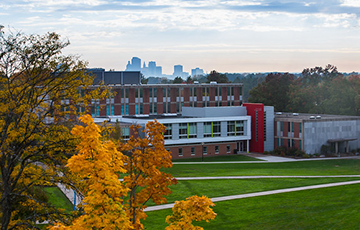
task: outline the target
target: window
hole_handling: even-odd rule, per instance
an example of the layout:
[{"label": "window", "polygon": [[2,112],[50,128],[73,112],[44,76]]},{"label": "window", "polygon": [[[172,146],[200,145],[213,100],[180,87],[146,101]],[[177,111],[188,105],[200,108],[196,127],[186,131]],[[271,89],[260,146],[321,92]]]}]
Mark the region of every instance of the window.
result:
[{"label": "window", "polygon": [[212,125],[213,137],[221,136],[221,122],[213,122]]},{"label": "window", "polygon": [[292,132],[294,132],[294,122],[291,122],[292,128]]},{"label": "window", "polygon": [[215,147],[215,154],[219,154],[219,146],[217,144]]},{"label": "window", "polygon": [[128,140],[130,137],[130,127],[125,127],[121,128],[121,133],[122,137],[124,140]]},{"label": "window", "polygon": [[302,140],[299,140],[299,149],[302,150]]},{"label": "window", "polygon": [[203,155],[207,155],[207,146],[203,146]]},{"label": "window", "polygon": [[195,155],[195,147],[191,147],[191,155]]},{"label": "window", "polygon": [[227,136],[235,136],[235,121],[228,121],[227,124]]},{"label": "window", "polygon": [[288,122],[287,126],[288,124],[288,132],[290,132],[290,128],[291,122]]},{"label": "window", "polygon": [[178,150],[178,155],[179,157],[183,156],[183,150],[184,149],[180,148]]},{"label": "window", "polygon": [[100,115],[100,107],[98,106],[96,106],[96,116],[99,117]]},{"label": "window", "polygon": [[236,126],[236,130],[235,135],[241,136],[239,135],[244,135],[244,121],[235,121]]},{"label": "window", "polygon": [[106,115],[109,116],[110,116],[111,111],[110,110],[110,105],[106,105]]},{"label": "window", "polygon": [[196,123],[188,123],[188,138],[196,138],[197,136],[197,128]]},{"label": "window", "polygon": [[94,117],[95,117],[95,106],[91,106],[91,116]]},{"label": "window", "polygon": [[162,124],[164,125],[166,129],[164,133],[164,139],[172,139],[172,124]]},{"label": "window", "polygon": [[267,127],[266,122],[266,111],[264,111],[264,140],[265,142],[267,138],[266,131],[266,125]]},{"label": "window", "polygon": [[212,137],[212,122],[204,122],[204,137]]},{"label": "window", "polygon": [[139,108],[138,104],[135,104],[135,114],[139,114]]},{"label": "window", "polygon": [[299,133],[302,133],[302,123],[299,123]]},{"label": "window", "polygon": [[114,105],[111,105],[110,109],[111,107],[111,113],[110,113],[113,117],[114,113]]},{"label": "window", "polygon": [[226,148],[227,153],[230,153],[231,152],[231,148],[230,145],[227,145]]},{"label": "window", "polygon": [[179,138],[182,139],[186,139],[187,137],[187,123],[180,123],[179,126]]}]

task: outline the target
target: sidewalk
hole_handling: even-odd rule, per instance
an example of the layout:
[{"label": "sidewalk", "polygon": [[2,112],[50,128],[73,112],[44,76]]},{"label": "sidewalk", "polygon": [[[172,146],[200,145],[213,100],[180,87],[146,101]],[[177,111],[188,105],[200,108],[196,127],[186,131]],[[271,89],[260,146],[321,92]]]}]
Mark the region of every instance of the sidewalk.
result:
[{"label": "sidewalk", "polygon": [[[325,184],[308,186],[298,187],[294,188],[282,189],[267,191],[262,192],[250,193],[238,195],[227,196],[211,198],[212,201],[215,202],[225,201],[229,200],[246,198],[255,197],[259,196],[270,195],[289,192],[300,191],[313,189],[324,188],[339,186],[345,185],[358,184],[360,183],[360,180],[356,180],[358,181],[354,181],[342,182]],[[169,209],[173,207],[174,203],[171,204],[159,205],[146,208],[144,211],[153,211],[165,209]]]},{"label": "sidewalk", "polygon": [[257,154],[250,153],[248,154],[241,154],[243,155],[251,157],[262,160],[263,161],[231,161],[211,162],[173,162],[173,164],[229,164],[250,163],[271,163],[292,162],[309,161],[320,160],[329,160],[356,159],[360,159],[360,156],[339,157],[330,157],[310,158],[303,158],[297,159],[285,157],[273,156],[261,154],[255,153]]}]

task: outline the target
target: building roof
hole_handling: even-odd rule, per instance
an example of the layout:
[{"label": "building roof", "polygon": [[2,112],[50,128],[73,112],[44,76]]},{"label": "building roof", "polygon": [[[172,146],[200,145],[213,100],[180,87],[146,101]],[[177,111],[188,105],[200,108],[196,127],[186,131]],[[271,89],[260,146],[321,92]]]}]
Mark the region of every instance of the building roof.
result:
[{"label": "building roof", "polygon": [[316,114],[296,113],[281,113],[277,112],[276,114],[275,112],[275,120],[278,121],[302,122],[314,122],[331,121],[352,120],[360,120],[360,116],[354,116],[340,115],[320,114]]}]

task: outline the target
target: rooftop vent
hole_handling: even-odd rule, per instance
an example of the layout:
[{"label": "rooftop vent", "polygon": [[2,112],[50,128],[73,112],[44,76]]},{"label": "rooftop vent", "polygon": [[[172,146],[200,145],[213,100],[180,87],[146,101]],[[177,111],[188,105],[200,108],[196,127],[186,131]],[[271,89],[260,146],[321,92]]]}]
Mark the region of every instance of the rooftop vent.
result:
[{"label": "rooftop vent", "polygon": [[299,113],[293,113],[293,116],[299,116]]},{"label": "rooftop vent", "polygon": [[282,112],[276,112],[276,115],[282,115]]},{"label": "rooftop vent", "polygon": [[149,114],[138,114],[134,115],[134,117],[140,118],[149,117]]},{"label": "rooftop vent", "polygon": [[310,116],[310,119],[315,119],[315,116]]},{"label": "rooftop vent", "polygon": [[175,117],[178,115],[175,113],[165,113],[161,115],[164,117]]},{"label": "rooftop vent", "polygon": [[319,116],[316,116],[316,119],[321,119],[321,116],[317,115]]}]

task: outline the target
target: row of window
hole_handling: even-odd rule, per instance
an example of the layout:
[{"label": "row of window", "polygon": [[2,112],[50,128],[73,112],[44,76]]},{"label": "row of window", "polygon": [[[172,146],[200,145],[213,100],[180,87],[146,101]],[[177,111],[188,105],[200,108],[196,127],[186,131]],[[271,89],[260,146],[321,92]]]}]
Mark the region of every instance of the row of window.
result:
[{"label": "row of window", "polygon": [[[287,129],[288,133],[292,132],[293,134],[295,129],[294,127],[294,123],[296,122],[287,122],[277,121],[277,126],[278,136],[280,136],[279,131],[282,132],[283,132],[283,127],[285,122],[287,126]],[[299,127],[299,133],[302,133],[302,123],[300,123],[302,122],[298,123]]]},{"label": "row of window", "polygon": [[[182,139],[197,138],[197,123],[179,123],[179,139]],[[203,125],[204,137],[217,137],[221,136],[221,123],[222,122],[219,121],[215,122],[204,122]],[[227,136],[240,136],[244,135],[244,121],[227,121]],[[167,139],[171,139],[173,134],[172,129],[172,124],[165,124],[163,125],[167,128],[164,134],[164,138]]]},{"label": "row of window", "polygon": [[[202,149],[202,153],[203,155],[207,155],[208,151],[208,150],[207,146],[203,146]],[[183,148],[178,148],[178,156],[183,156]],[[219,146],[217,145],[214,146],[215,152],[215,154],[219,154]],[[227,153],[231,153],[231,146],[229,145],[227,145],[226,148]],[[191,155],[194,156],[195,154],[195,147],[191,147]]]},{"label": "row of window", "polygon": [[295,141],[294,139],[287,139],[277,138],[277,146],[287,146],[288,148],[293,147],[298,147],[301,151],[302,147],[302,140],[298,140],[299,142],[299,146],[296,146]]}]

